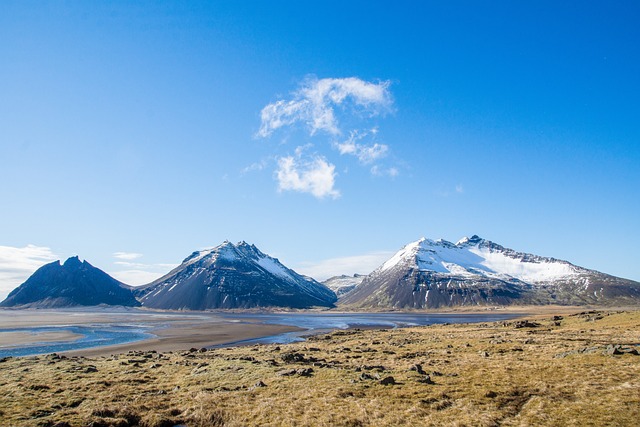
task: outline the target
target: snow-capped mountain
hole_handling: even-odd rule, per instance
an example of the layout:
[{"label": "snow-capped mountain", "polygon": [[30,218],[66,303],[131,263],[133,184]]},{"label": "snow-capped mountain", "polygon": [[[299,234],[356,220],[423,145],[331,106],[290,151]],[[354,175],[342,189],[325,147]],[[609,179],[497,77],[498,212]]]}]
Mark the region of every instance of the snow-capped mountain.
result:
[{"label": "snow-capped mountain", "polygon": [[136,293],[143,306],[153,308],[198,310],[224,308],[280,307],[303,308],[318,306],[332,307],[337,298],[334,293],[325,286],[282,265],[278,260],[263,253],[253,245],[241,242],[236,245],[226,241],[220,245],[210,249],[195,252],[185,259],[178,267],[159,279],[137,290]]},{"label": "snow-capped mountain", "polygon": [[140,304],[135,298],[130,288],[113,278],[103,271],[93,266],[86,261],[82,261],[76,256],[68,259],[62,264],[58,261],[47,264],[40,268],[21,285],[12,291],[0,306],[5,307],[19,306],[24,307],[57,308],[76,306],[91,306],[103,304],[129,306],[139,306]]},{"label": "snow-capped mountain", "polygon": [[514,251],[474,235],[470,238],[463,238],[455,244],[444,240],[435,241],[423,238],[404,247],[377,269],[365,278],[361,285],[341,299],[341,303],[357,307],[408,308],[435,308],[443,306],[525,304],[620,304],[640,302],[640,283],[576,266],[566,261]]},{"label": "snow-capped mountain", "polygon": [[320,283],[322,283],[330,289],[336,294],[338,298],[341,298],[361,284],[364,279],[367,275],[355,274],[352,276],[346,275],[334,276]]}]

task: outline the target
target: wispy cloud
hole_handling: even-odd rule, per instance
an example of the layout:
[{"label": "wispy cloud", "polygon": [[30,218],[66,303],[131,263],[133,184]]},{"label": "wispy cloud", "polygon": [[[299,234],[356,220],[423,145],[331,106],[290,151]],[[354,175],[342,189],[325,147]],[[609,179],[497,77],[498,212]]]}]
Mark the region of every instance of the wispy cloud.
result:
[{"label": "wispy cloud", "polygon": [[112,254],[116,259],[131,260],[140,258],[144,255],[139,253],[121,252],[116,252]]},{"label": "wispy cloud", "polygon": [[435,189],[434,194],[440,197],[446,198],[449,197],[456,197],[457,195],[461,195],[465,192],[464,188],[462,184],[458,184],[451,188],[451,187],[443,189],[436,190]]},{"label": "wispy cloud", "polygon": [[375,135],[376,131],[371,131],[363,132],[356,130],[350,132],[349,138],[342,142],[338,142],[334,143],[341,155],[347,154],[357,157],[360,162],[364,164],[369,164],[386,156],[389,148],[386,144],[375,143],[371,144],[363,144],[359,142],[371,134]]},{"label": "wispy cloud", "polygon": [[375,83],[364,81],[356,77],[342,78],[330,78],[318,79],[311,77],[306,79],[290,100],[279,100],[264,107],[261,112],[261,126],[256,136],[265,137],[270,135],[277,129],[299,123],[303,123],[312,135],[319,131],[338,136],[341,132],[334,108],[348,106],[356,112],[370,117],[390,111],[392,103],[391,95],[388,89],[390,82],[386,81]]},{"label": "wispy cloud", "polygon": [[393,252],[381,251],[359,255],[328,259],[315,262],[302,262],[294,269],[298,272],[314,278],[314,279],[322,281],[334,276],[345,274],[351,275],[356,273],[363,274],[367,274],[371,272],[381,265],[395,253]]},{"label": "wispy cloud", "polygon": [[6,246],[0,246],[0,300],[3,300],[13,289],[21,284],[34,272],[43,265],[59,259],[50,248],[32,245],[28,245],[22,248]]},{"label": "wispy cloud", "polygon": [[327,198],[338,198],[341,194],[335,187],[335,165],[328,163],[326,159],[319,155],[303,156],[302,151],[302,147],[298,147],[295,156],[288,156],[280,157],[277,162],[276,178],[278,182],[278,191],[294,191],[312,194],[315,197],[320,199]]},{"label": "wispy cloud", "polygon": [[113,262],[117,269],[109,272],[116,279],[126,284],[134,286],[141,285],[149,283],[165,274],[178,265],[176,264],[157,263],[153,264],[135,261],[143,257],[143,254],[127,252],[116,252],[112,255],[118,260]]},{"label": "wispy cloud", "polygon": [[399,175],[399,171],[397,168],[393,167],[387,168],[383,168],[377,165],[375,165],[371,167],[370,171],[372,175],[377,176],[387,176],[393,178]]}]

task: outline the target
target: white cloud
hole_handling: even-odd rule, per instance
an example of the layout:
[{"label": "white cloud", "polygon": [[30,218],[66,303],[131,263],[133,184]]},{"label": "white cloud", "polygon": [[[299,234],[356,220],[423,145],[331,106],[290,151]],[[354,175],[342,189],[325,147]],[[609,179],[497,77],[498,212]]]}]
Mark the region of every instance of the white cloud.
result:
[{"label": "white cloud", "polygon": [[334,188],[335,184],[335,165],[328,163],[324,157],[317,155],[311,156],[308,160],[302,158],[300,146],[297,148],[295,156],[285,156],[278,159],[278,167],[276,171],[276,176],[279,191],[285,191],[287,190],[313,194],[314,197],[322,199],[326,197],[337,198],[340,196],[340,192]]},{"label": "white cloud", "polygon": [[363,274],[368,274],[381,265],[392,256],[395,252],[382,251],[377,252],[372,252],[368,254],[328,259],[317,262],[304,262],[299,264],[295,269],[299,273],[312,277],[317,280],[322,281],[334,276],[344,274],[351,275],[356,273]]},{"label": "white cloud", "polygon": [[388,88],[391,82],[385,81],[377,83],[367,82],[355,77],[348,78],[326,78],[322,79],[308,78],[294,94],[292,100],[279,100],[264,107],[261,112],[261,126],[256,136],[266,137],[272,134],[277,129],[300,122],[307,127],[312,136],[320,130],[335,136],[341,133],[335,110],[337,106],[345,107],[349,106],[352,112],[364,114],[370,117],[389,111],[393,102]]},{"label": "white cloud", "polygon": [[456,185],[455,190],[458,193],[463,193],[464,191],[464,189],[462,185],[461,184],[457,184],[459,185]]},{"label": "white cloud", "polygon": [[24,282],[36,270],[46,264],[59,259],[48,247],[41,247],[33,245],[28,245],[22,248],[6,246],[0,246],[0,300],[2,300],[15,288]]},{"label": "white cloud", "polygon": [[124,283],[133,286],[137,286],[147,284],[161,277],[177,266],[177,264],[147,264],[122,261],[117,261],[114,264],[127,269],[108,272],[111,276]]},{"label": "white cloud", "polygon": [[388,149],[388,145],[376,143],[368,145],[357,142],[368,136],[369,132],[374,135],[377,133],[377,129],[367,132],[351,131],[348,139],[343,142],[334,144],[340,153],[342,155],[347,154],[356,156],[361,163],[365,164],[369,164],[386,156]]},{"label": "white cloud", "polygon": [[112,254],[114,255],[113,256],[118,259],[131,260],[135,259],[140,258],[144,255],[139,253],[120,252],[116,252]]}]

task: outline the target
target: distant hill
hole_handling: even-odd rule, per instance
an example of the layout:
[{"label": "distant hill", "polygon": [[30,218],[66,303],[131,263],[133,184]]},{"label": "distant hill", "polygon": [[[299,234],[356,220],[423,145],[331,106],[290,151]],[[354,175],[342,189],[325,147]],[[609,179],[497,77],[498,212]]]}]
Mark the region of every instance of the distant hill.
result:
[{"label": "distant hill", "polygon": [[442,240],[435,241],[423,238],[407,245],[377,269],[366,277],[359,286],[341,298],[340,303],[356,308],[396,309],[407,308],[430,308],[477,305],[540,304],[585,305],[620,305],[640,303],[640,283],[580,267],[565,261],[515,251],[474,235],[470,238],[464,238],[455,244]]},{"label": "distant hill", "polygon": [[337,299],[335,294],[325,286],[282,265],[278,260],[263,253],[253,245],[242,242],[235,245],[228,241],[211,249],[195,252],[188,257],[176,268],[166,275],[151,283],[134,291],[144,307],[161,309],[192,310],[268,307],[307,308],[317,306],[332,307]]},{"label": "distant hill", "polygon": [[134,306],[140,305],[129,288],[106,273],[85,261],[81,262],[78,257],[71,257],[62,264],[58,261],[47,264],[40,268],[21,285],[12,291],[5,300],[0,303],[0,307],[20,307],[59,308],[77,306],[91,306],[103,304],[111,305]]},{"label": "distant hill", "polygon": [[352,276],[346,275],[334,276],[320,283],[322,283],[330,289],[336,294],[338,298],[342,298],[347,294],[355,289],[364,279],[367,275],[355,274]]}]

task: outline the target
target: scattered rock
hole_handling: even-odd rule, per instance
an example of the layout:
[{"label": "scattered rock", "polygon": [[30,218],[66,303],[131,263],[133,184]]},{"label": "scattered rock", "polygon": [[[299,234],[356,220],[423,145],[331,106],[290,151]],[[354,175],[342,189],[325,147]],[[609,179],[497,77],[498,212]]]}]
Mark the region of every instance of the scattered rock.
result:
[{"label": "scattered rock", "polygon": [[382,385],[393,385],[397,384],[393,376],[388,376],[382,379],[381,379],[379,383]]},{"label": "scattered rock", "polygon": [[526,320],[522,320],[520,321],[514,322],[514,328],[518,329],[523,328],[533,328],[538,327],[541,325],[539,323],[531,321]]},{"label": "scattered rock", "polygon": [[297,375],[307,377],[312,375],[314,371],[312,368],[303,368],[296,370],[296,372]]},{"label": "scattered rock", "polygon": [[253,387],[256,388],[260,388],[267,387],[267,385],[261,380],[259,380],[259,381],[255,383]]},{"label": "scattered rock", "polygon": [[429,375],[425,375],[425,376],[419,379],[418,382],[425,384],[435,384],[434,382]]},{"label": "scattered rock", "polygon": [[483,357],[489,357],[489,353],[485,351],[481,351],[480,353],[479,351],[480,356]]},{"label": "scattered rock", "polygon": [[281,355],[281,358],[283,362],[288,363],[305,363],[309,361],[302,355],[303,354],[293,352],[295,353],[286,353]]},{"label": "scattered rock", "polygon": [[497,393],[493,391],[488,391],[485,395],[485,397],[489,398],[493,398],[497,397]]},{"label": "scattered rock", "polygon": [[363,381],[379,379],[379,376],[376,375],[376,376],[366,373],[363,372],[359,377],[360,380]]},{"label": "scattered rock", "polygon": [[422,365],[418,364],[414,364],[409,370],[412,371],[414,371],[421,375],[426,375],[426,373],[423,369]]},{"label": "scattered rock", "polygon": [[296,373],[296,369],[286,369],[276,372],[276,375],[281,376],[288,376],[295,375]]}]

